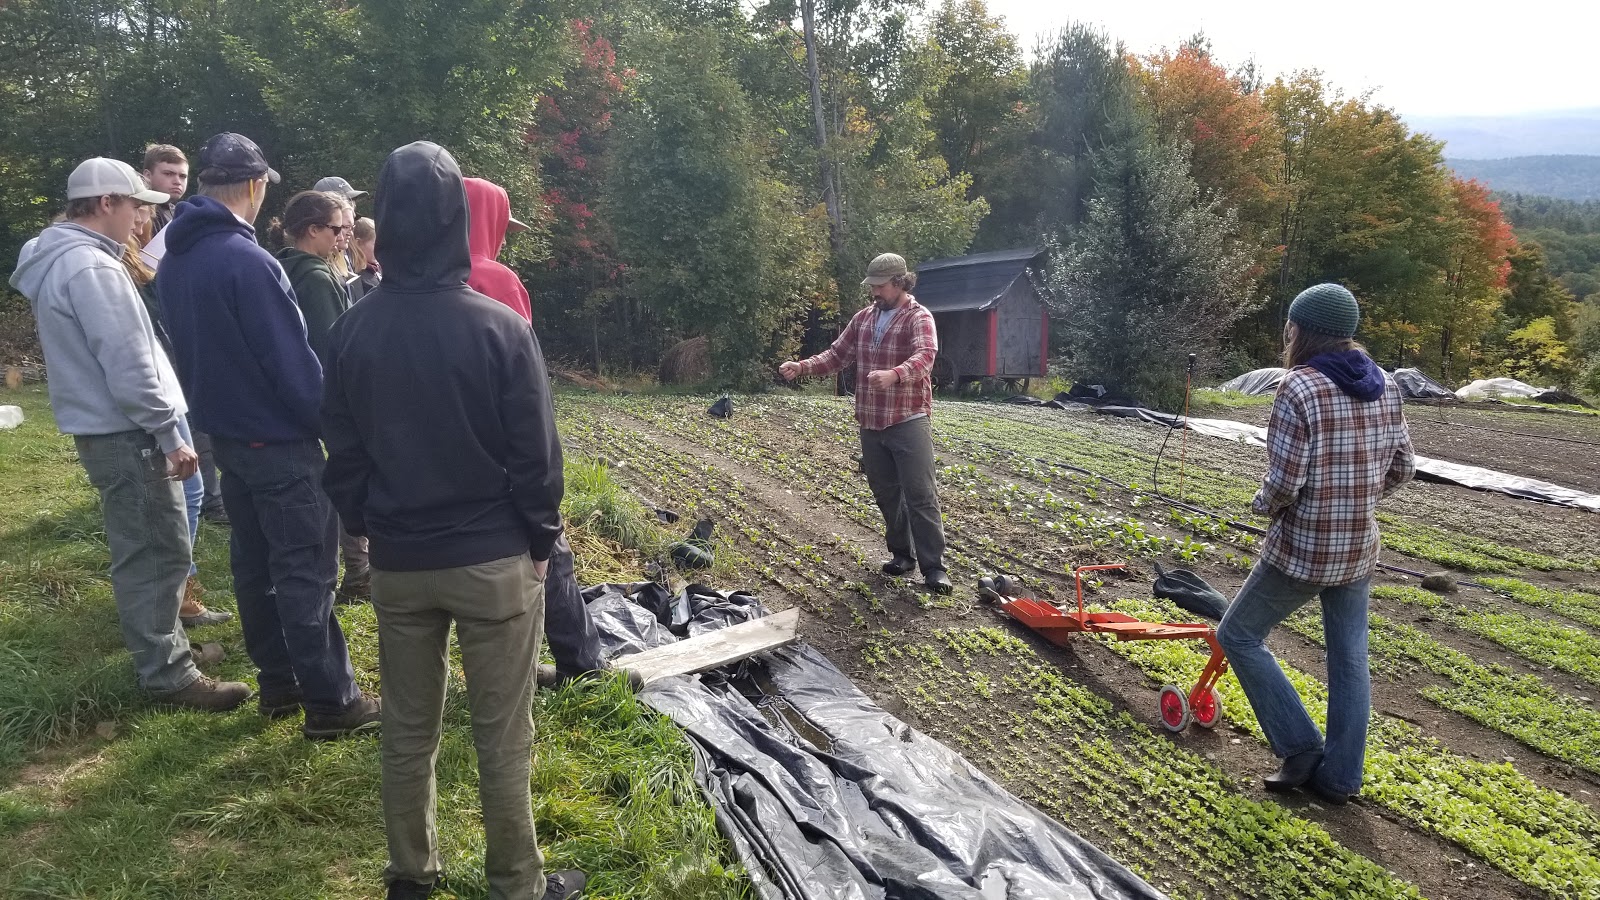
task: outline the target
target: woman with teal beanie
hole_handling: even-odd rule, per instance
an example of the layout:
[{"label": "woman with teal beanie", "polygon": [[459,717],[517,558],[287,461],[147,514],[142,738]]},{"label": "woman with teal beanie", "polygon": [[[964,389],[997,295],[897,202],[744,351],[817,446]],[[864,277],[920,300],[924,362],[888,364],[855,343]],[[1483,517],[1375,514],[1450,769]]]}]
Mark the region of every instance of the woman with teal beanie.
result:
[{"label": "woman with teal beanie", "polygon": [[[1272,517],[1260,558],[1218,627],[1218,639],[1282,768],[1264,780],[1268,790],[1287,792],[1303,786],[1328,803],[1342,804],[1360,790],[1371,701],[1367,645],[1369,588],[1380,550],[1375,505],[1414,477],[1414,457],[1397,387],[1354,339],[1361,313],[1355,297],[1345,287],[1325,282],[1303,290],[1293,301],[1284,333],[1286,374],[1275,396],[1268,428],[1268,470],[1252,504],[1256,513]],[[1320,595],[1328,671],[1327,731],[1325,739],[1264,642],[1271,629],[1295,611]]]}]

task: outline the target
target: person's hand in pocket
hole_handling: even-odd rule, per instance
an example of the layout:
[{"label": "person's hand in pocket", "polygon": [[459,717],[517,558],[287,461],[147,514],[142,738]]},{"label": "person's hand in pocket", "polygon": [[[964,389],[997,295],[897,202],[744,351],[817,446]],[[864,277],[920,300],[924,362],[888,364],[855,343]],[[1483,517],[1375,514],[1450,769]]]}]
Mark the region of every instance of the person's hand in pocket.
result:
[{"label": "person's hand in pocket", "polygon": [[546,579],[549,563],[548,559],[544,560],[533,559],[532,563],[536,576],[542,581]]}]

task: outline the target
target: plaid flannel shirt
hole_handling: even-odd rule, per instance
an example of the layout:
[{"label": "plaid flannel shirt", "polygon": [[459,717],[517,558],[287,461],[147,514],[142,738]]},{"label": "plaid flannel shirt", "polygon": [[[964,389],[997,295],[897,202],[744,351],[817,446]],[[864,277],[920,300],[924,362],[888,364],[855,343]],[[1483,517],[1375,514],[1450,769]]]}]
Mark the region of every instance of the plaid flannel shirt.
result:
[{"label": "plaid flannel shirt", "polygon": [[1276,394],[1268,428],[1268,471],[1252,505],[1255,511],[1272,517],[1261,558],[1293,579],[1324,586],[1347,584],[1369,577],[1378,563],[1379,533],[1374,507],[1415,475],[1415,459],[1399,391],[1387,374],[1385,395],[1372,402],[1360,402],[1345,394],[1333,381],[1313,368],[1301,365],[1287,374]]},{"label": "plaid flannel shirt", "polygon": [[[930,374],[938,349],[937,335],[933,315],[908,295],[904,303],[896,310],[879,342],[874,343],[873,336],[877,311],[875,305],[869,305],[857,313],[829,349],[800,363],[802,376],[832,374],[853,363],[856,375],[855,412],[860,427],[867,430],[882,430],[919,415],[931,415],[932,386]],[[897,382],[883,391],[868,386],[868,372],[890,369],[896,373]]]}]

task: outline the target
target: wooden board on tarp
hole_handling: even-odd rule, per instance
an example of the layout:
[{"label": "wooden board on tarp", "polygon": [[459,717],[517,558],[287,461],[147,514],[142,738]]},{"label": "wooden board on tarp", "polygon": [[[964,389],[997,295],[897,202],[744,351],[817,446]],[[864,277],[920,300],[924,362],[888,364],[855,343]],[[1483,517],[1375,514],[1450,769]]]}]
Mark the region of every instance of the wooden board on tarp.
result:
[{"label": "wooden board on tarp", "polygon": [[795,642],[797,635],[799,609],[786,611],[635,654],[614,659],[613,666],[638,672],[645,684],[668,676],[700,672],[737,662],[766,651]]}]

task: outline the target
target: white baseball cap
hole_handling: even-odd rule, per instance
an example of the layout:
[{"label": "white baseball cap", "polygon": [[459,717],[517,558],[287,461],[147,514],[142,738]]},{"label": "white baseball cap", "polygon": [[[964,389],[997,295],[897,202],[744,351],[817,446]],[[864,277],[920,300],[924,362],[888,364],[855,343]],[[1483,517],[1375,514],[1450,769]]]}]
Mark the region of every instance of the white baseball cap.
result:
[{"label": "white baseball cap", "polygon": [[72,200],[110,195],[126,196],[145,203],[163,204],[169,201],[169,195],[149,189],[139,174],[127,163],[109,158],[97,157],[86,160],[77,166],[68,178],[67,199]]}]

